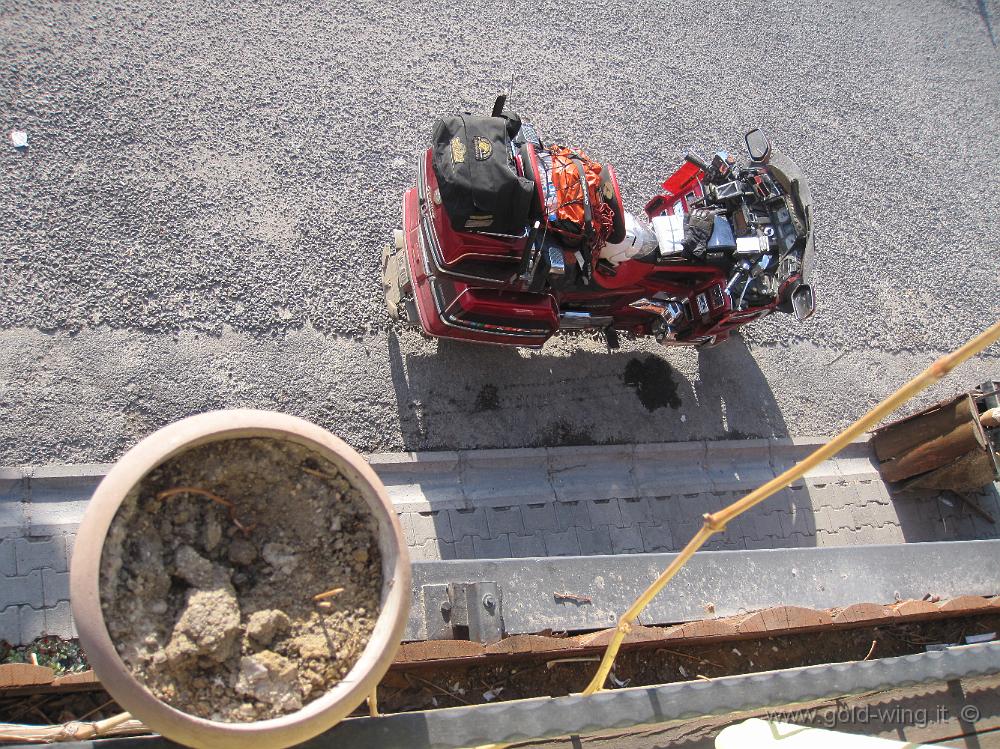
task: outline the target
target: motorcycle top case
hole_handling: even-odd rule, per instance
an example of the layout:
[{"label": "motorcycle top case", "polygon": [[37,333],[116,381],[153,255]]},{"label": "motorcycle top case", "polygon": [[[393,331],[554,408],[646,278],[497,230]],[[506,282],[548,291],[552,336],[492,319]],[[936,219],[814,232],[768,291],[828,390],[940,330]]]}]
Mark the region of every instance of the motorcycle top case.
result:
[{"label": "motorcycle top case", "polygon": [[512,158],[506,118],[465,115],[446,116],[437,120],[434,128],[432,162],[444,207],[455,229],[522,235],[527,225],[535,183],[518,175]]}]

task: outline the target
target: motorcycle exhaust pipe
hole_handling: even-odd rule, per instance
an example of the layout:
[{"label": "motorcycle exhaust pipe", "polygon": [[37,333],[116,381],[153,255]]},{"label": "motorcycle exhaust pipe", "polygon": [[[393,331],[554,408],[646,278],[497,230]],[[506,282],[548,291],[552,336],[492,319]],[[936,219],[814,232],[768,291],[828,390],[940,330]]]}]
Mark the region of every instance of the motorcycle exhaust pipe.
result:
[{"label": "motorcycle exhaust pipe", "polygon": [[665,341],[675,339],[677,333],[676,324],[685,317],[684,308],[680,302],[644,298],[631,303],[629,306],[637,310],[654,314],[658,317],[654,322],[652,331],[656,341],[661,344]]},{"label": "motorcycle exhaust pipe", "polygon": [[683,305],[676,301],[668,301],[644,298],[632,302],[629,306],[637,310],[651,313],[657,315],[664,324],[668,325],[672,325],[679,321],[684,315]]}]

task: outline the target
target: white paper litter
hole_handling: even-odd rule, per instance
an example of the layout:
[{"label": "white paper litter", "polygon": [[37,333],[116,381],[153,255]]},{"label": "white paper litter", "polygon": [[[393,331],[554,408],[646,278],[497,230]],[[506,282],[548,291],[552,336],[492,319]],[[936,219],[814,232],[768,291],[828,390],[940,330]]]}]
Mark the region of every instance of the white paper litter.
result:
[{"label": "white paper litter", "polygon": [[974,644],[992,641],[996,638],[997,632],[990,632],[988,633],[973,635],[968,635],[964,638],[967,644]]},{"label": "white paper litter", "polygon": [[631,679],[622,680],[618,679],[613,672],[608,676],[614,685],[620,688],[627,686],[631,681]]},{"label": "white paper litter", "polygon": [[939,651],[943,651],[956,646],[960,643],[933,643],[925,645],[925,651],[928,652]]}]

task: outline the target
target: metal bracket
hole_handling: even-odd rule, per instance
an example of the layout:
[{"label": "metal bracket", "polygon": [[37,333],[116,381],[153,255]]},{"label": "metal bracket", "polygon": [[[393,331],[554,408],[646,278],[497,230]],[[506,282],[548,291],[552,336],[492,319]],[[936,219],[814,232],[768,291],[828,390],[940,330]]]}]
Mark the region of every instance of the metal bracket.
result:
[{"label": "metal bracket", "polygon": [[422,586],[427,639],[466,639],[486,644],[498,642],[504,635],[501,592],[495,580],[482,582],[455,583]]}]

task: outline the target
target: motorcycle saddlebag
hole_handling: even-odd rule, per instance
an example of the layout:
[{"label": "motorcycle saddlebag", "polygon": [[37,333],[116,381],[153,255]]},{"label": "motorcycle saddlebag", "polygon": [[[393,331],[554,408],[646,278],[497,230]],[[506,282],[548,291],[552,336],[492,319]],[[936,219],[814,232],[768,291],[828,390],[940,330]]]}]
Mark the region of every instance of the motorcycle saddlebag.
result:
[{"label": "motorcycle saddlebag", "polygon": [[507,121],[504,117],[487,117],[464,114],[441,117],[434,125],[432,163],[444,207],[455,229],[460,231],[471,230],[518,235],[524,232],[534,194],[534,183],[518,175],[511,153]]}]

